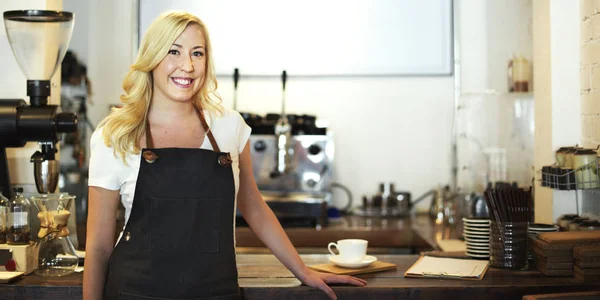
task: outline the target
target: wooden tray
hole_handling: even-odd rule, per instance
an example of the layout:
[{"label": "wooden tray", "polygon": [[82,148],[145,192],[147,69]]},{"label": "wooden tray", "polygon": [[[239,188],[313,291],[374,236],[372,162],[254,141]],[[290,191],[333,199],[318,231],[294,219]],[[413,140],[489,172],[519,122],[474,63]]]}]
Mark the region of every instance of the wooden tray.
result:
[{"label": "wooden tray", "polygon": [[532,251],[539,256],[546,257],[567,257],[571,259],[572,261],[573,257],[572,250],[544,250],[535,246],[533,248],[532,246]]},{"label": "wooden tray", "polygon": [[539,260],[543,260],[549,263],[566,263],[573,262],[573,257],[569,256],[553,256],[545,257],[538,254],[534,252],[533,255],[534,259]]},{"label": "wooden tray", "polygon": [[600,276],[600,269],[585,269],[578,267],[580,266],[575,266],[574,269],[574,271],[583,275],[587,275]]},{"label": "wooden tray", "polygon": [[552,244],[546,241],[542,240],[536,235],[536,236],[529,237],[532,245],[541,249],[545,251],[549,250],[558,251],[571,251],[574,245],[570,244]]},{"label": "wooden tray", "polygon": [[527,295],[523,296],[523,300],[539,300],[543,299],[548,300],[597,300],[600,296],[600,291],[594,291],[592,292],[579,292],[561,293],[549,294]]},{"label": "wooden tray", "polygon": [[596,262],[600,262],[600,257],[582,257],[575,255],[574,254],[574,259],[583,262],[589,263]]},{"label": "wooden tray", "polygon": [[376,261],[366,267],[357,269],[342,268],[331,263],[308,266],[308,267],[314,270],[324,272],[337,274],[342,275],[353,275],[369,273],[384,271],[389,270],[396,269],[397,266],[395,264],[386,262]]},{"label": "wooden tray", "polygon": [[538,265],[535,265],[536,269],[542,273],[547,276],[567,277],[572,277],[574,273],[574,269],[566,270],[557,270],[547,269],[542,266]]},{"label": "wooden tray", "polygon": [[23,272],[5,271],[0,271],[0,283],[4,284],[6,283],[10,283],[21,277],[23,274]]},{"label": "wooden tray", "polygon": [[575,246],[573,250],[574,256],[585,258],[589,257],[592,258],[600,258],[600,244],[593,244],[589,245],[583,245]]},{"label": "wooden tray", "polygon": [[600,269],[600,262],[586,262],[578,260],[576,260],[575,263],[576,266],[583,269]]},{"label": "wooden tray", "polygon": [[573,270],[574,264],[573,262],[548,262],[545,260],[536,258],[534,263],[541,268],[545,270]]},{"label": "wooden tray", "polygon": [[589,243],[600,243],[600,230],[596,230],[592,231],[577,231],[555,232],[551,232],[539,233],[538,236],[540,239],[549,243],[558,244],[570,243],[574,244]]},{"label": "wooden tray", "polygon": [[576,272],[575,271],[574,276],[575,278],[580,281],[587,282],[591,282],[595,283],[600,282],[600,276],[596,275],[587,275]]}]

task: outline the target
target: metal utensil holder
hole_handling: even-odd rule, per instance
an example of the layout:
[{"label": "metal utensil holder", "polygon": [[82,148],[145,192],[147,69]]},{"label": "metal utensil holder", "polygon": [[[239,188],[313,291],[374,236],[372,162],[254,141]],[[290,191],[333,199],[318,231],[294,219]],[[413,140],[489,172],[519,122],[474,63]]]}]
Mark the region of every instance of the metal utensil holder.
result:
[{"label": "metal utensil holder", "polygon": [[541,174],[541,186],[561,190],[600,190],[600,178],[599,174],[600,166],[600,159],[574,169],[561,168],[556,164],[549,166],[545,166],[539,171]]}]

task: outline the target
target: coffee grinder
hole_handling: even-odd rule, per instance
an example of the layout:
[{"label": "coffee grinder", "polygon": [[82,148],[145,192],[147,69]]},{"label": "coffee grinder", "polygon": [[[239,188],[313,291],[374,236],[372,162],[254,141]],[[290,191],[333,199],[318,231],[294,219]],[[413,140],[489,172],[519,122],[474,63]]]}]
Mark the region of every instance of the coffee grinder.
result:
[{"label": "coffee grinder", "polygon": [[47,105],[51,90],[51,78],[61,63],[67,50],[70,41],[74,23],[73,13],[60,11],[30,10],[4,11],[3,16],[8,40],[14,55],[22,71],[27,79],[27,94],[31,100],[29,106],[23,99],[0,99],[0,185],[5,195],[10,198],[12,194],[6,152],[7,147],[22,147],[28,142],[39,142],[40,150],[35,152],[31,157],[34,169],[34,175],[37,191],[42,194],[53,193],[57,186],[59,171],[58,163],[56,159],[58,137],[60,133],[74,132],[77,128],[77,117],[71,113],[58,113],[58,105]]}]

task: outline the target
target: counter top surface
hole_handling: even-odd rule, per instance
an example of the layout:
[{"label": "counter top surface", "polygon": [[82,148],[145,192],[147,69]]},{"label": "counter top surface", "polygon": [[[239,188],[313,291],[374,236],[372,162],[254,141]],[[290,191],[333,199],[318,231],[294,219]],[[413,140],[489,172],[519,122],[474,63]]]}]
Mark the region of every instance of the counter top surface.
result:
[{"label": "counter top surface", "polygon": [[[482,280],[425,279],[413,278],[404,278],[403,273],[418,259],[418,255],[378,255],[379,260],[397,264],[396,270],[361,275],[357,276],[368,281],[368,285],[364,287],[342,286],[333,287],[340,299],[430,299],[457,299],[461,297],[468,299],[521,299],[523,295],[600,290],[600,282],[594,284],[582,283],[571,277],[547,277],[536,271],[518,271],[490,268]],[[303,285],[272,255],[239,254],[238,259],[239,281],[245,299],[326,299],[325,294],[318,290]],[[0,299],[81,299],[82,273],[76,273],[68,276],[56,278],[45,278],[30,274],[11,284],[0,285]],[[327,255],[301,255],[307,265],[327,263]]]},{"label": "counter top surface", "polygon": [[[342,239],[368,239],[370,248],[391,249],[407,248],[414,249],[435,248],[431,240],[427,241],[423,237],[430,233],[430,219],[426,216],[418,216],[414,218],[371,218],[356,216],[344,216],[322,228],[306,227],[288,227],[284,228],[293,245],[298,248],[321,248],[326,253],[326,244]],[[248,227],[236,227],[236,247],[247,248],[266,247]],[[414,229],[415,225],[424,227],[424,234],[418,234]],[[320,253],[313,250],[309,253]]]}]

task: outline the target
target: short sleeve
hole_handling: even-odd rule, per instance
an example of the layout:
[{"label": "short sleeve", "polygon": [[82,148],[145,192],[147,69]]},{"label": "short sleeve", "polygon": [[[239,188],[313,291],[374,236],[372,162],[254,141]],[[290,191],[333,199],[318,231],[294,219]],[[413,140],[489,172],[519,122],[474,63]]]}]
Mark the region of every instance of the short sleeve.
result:
[{"label": "short sleeve", "polygon": [[240,114],[236,112],[236,114],[238,118],[237,130],[236,130],[238,146],[239,153],[241,153],[243,150],[246,144],[249,139],[251,132],[251,127],[247,125],[247,124]]},{"label": "short sleeve", "polygon": [[94,186],[104,188],[110,190],[119,190],[123,182],[119,175],[123,173],[124,166],[122,161],[119,157],[114,155],[113,148],[106,146],[102,133],[102,129],[97,129],[92,135],[90,142],[90,153],[88,186]]}]

